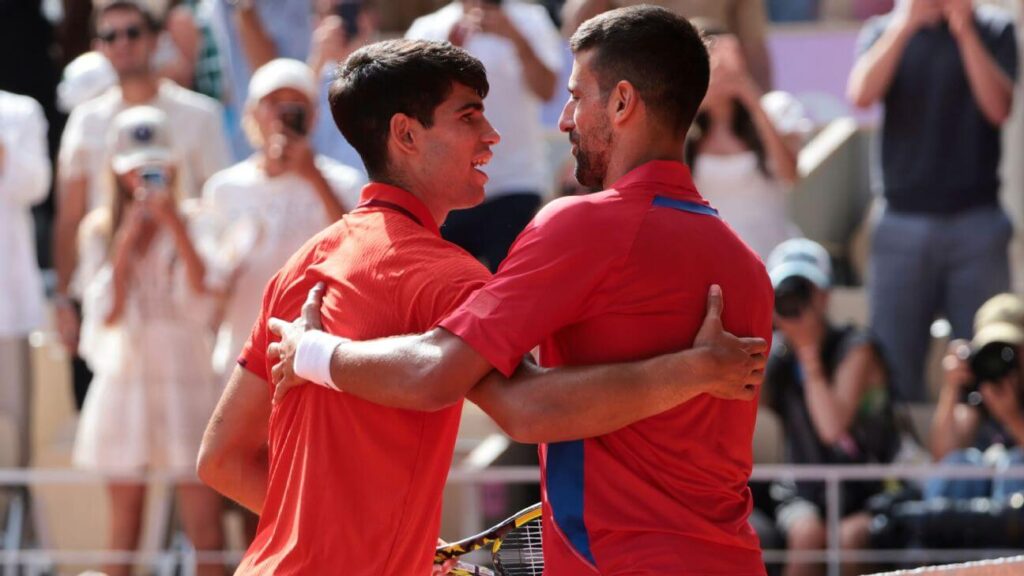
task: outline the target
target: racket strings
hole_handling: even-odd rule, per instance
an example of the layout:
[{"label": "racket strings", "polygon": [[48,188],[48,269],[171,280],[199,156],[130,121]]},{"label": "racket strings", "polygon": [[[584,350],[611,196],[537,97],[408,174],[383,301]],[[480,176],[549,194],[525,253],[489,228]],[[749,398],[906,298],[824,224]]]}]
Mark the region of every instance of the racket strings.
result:
[{"label": "racket strings", "polygon": [[543,573],[542,528],[541,520],[537,518],[512,531],[503,538],[500,547],[494,556],[494,564],[497,574],[504,576],[539,576]]}]

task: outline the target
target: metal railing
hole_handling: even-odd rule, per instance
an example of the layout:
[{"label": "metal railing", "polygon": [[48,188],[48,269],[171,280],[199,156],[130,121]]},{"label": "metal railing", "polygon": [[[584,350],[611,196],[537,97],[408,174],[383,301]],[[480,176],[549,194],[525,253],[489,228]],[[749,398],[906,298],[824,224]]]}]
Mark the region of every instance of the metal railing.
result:
[{"label": "metal railing", "polygon": [[[828,540],[826,549],[821,551],[764,550],[765,562],[772,563],[798,561],[827,563],[829,575],[838,575],[842,562],[902,563],[950,562],[1019,554],[1020,550],[991,549],[977,550],[970,549],[844,550],[840,548],[839,531],[841,503],[841,484],[848,481],[898,479],[922,481],[934,478],[965,479],[1024,479],[1024,466],[1001,469],[943,465],[760,465],[754,467],[750,481],[792,480],[824,482],[826,491],[826,521]],[[184,574],[190,574],[196,562],[232,564],[238,562],[241,554],[232,551],[198,552],[185,542],[176,542],[170,550],[151,552],[121,552],[82,550],[21,549],[18,537],[25,521],[24,502],[16,497],[9,510],[0,558],[5,574],[13,574],[13,566],[24,566],[28,574],[44,574],[56,564],[136,563],[154,566],[160,574],[172,574],[175,566],[184,566]],[[0,487],[29,487],[35,485],[71,485],[111,481],[113,477],[84,471],[61,469],[0,469]],[[504,484],[535,484],[539,482],[539,468],[530,466],[478,468],[453,468],[448,475],[448,484],[457,485]],[[116,480],[171,484],[198,481],[195,476],[169,473],[117,476]]]}]

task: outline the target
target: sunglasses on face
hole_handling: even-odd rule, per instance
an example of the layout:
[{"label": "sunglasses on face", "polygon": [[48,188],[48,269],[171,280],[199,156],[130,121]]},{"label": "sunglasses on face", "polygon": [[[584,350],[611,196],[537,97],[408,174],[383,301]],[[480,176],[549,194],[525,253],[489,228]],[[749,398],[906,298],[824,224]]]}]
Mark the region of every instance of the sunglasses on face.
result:
[{"label": "sunglasses on face", "polygon": [[113,44],[119,38],[123,37],[129,41],[134,41],[140,39],[143,34],[143,29],[139,26],[130,26],[123,29],[111,29],[102,31],[98,33],[98,38],[103,42],[107,44]]}]

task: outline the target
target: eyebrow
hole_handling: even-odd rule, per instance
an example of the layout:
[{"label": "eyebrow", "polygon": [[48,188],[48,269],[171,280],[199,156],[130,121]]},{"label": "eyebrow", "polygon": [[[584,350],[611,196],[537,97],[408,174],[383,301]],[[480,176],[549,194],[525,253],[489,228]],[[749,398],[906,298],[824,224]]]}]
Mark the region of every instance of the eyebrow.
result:
[{"label": "eyebrow", "polygon": [[460,114],[466,110],[483,111],[484,107],[483,103],[478,101],[473,101],[475,102],[470,102],[463,105],[456,110],[456,114]]}]

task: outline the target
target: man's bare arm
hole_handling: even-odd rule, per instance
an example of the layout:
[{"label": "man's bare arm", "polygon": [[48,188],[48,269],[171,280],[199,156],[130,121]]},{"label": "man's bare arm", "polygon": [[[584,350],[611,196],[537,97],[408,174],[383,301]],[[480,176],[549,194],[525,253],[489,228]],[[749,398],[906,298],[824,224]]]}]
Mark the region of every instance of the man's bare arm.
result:
[{"label": "man's bare arm", "polygon": [[268,479],[268,424],[271,407],[271,399],[267,382],[249,371],[236,366],[204,434],[198,460],[198,475],[203,482],[257,514],[261,513],[266,495]]},{"label": "man's bare arm", "polygon": [[254,2],[240,2],[235,10],[234,16],[240,42],[249,65],[250,73],[277,57],[277,48],[274,42],[262,24],[259,13]]},{"label": "man's bare arm", "polygon": [[[720,318],[722,306],[721,292],[716,287],[711,290],[707,315],[693,349],[631,363],[551,369],[523,366],[509,379],[493,373],[490,363],[458,337],[440,328],[425,334],[362,342],[345,341],[334,346],[330,359],[330,379],[346,392],[383,405],[420,410],[436,410],[460,401],[466,395],[492,416],[513,438],[524,442],[554,441],[603,434],[664,411],[705,392],[720,398],[752,400],[762,379],[767,343],[759,338],[738,338],[723,331]],[[294,352],[306,326],[271,320],[271,330],[283,336],[283,342],[270,345],[269,354],[283,358],[272,370],[278,397],[303,380],[294,374]],[[312,294],[303,309],[302,322],[317,327],[319,302]]]}]

